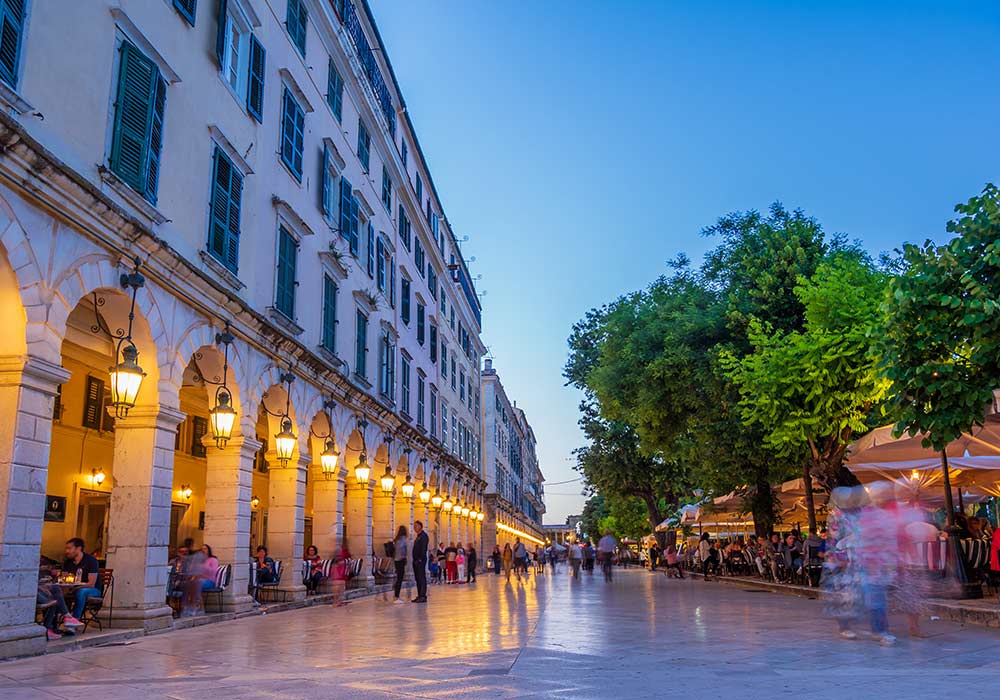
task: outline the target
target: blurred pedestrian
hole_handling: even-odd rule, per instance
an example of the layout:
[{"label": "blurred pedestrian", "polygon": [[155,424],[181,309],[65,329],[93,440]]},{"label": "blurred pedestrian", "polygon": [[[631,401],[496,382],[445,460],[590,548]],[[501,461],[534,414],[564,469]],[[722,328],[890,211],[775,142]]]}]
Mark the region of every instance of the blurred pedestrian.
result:
[{"label": "blurred pedestrian", "polygon": [[395,571],[394,592],[394,604],[401,604],[405,602],[400,599],[401,588],[405,574],[406,564],[409,553],[408,531],[405,525],[400,525],[397,530],[393,543],[393,555]]},{"label": "blurred pedestrian", "polygon": [[466,576],[466,583],[471,583],[476,581],[476,568],[478,564],[477,557],[477,553],[474,544],[470,543],[466,553],[466,565],[467,569]]},{"label": "blurred pedestrian", "polygon": [[414,531],[415,535],[412,548],[412,564],[417,592],[417,596],[411,602],[418,603],[427,603],[427,552],[429,539],[421,521],[414,521]]},{"label": "blurred pedestrian", "polygon": [[505,545],[502,554],[502,563],[506,578],[509,583],[511,571],[513,567],[513,551],[508,541]]}]

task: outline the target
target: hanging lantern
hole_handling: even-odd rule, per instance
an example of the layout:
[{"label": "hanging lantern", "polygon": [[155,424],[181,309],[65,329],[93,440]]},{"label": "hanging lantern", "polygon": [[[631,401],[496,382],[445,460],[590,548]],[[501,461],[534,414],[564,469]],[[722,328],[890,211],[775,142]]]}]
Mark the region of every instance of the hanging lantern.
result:
[{"label": "hanging lantern", "polygon": [[187,484],[183,484],[180,488],[179,493],[184,500],[190,500],[193,494],[193,490],[191,486]]},{"label": "hanging lantern", "polygon": [[142,381],[146,374],[137,363],[138,351],[134,344],[130,342],[121,349],[122,361],[110,369],[111,405],[115,408],[116,416],[121,419],[126,416],[129,410],[135,406],[136,400]]},{"label": "hanging lantern", "polygon": [[332,439],[328,439],[325,444],[325,450],[320,454],[321,470],[326,479],[330,479],[336,476],[339,453]]},{"label": "hanging lantern", "polygon": [[275,437],[275,448],[278,459],[285,467],[291,459],[293,454],[297,439],[296,435],[292,432],[292,424],[290,419],[286,417],[282,421],[281,425],[282,429]]},{"label": "hanging lantern", "polygon": [[359,457],[359,462],[354,471],[355,478],[358,485],[367,487],[369,482],[371,469],[367,462],[367,456],[365,452],[362,452]]},{"label": "hanging lantern", "polygon": [[422,503],[427,504],[431,501],[431,493],[427,486],[426,482],[423,482],[421,489],[419,493],[419,498]]},{"label": "hanging lantern", "polygon": [[443,506],[443,498],[438,490],[437,490],[431,499],[431,504],[433,508],[437,509],[441,509]]},{"label": "hanging lantern", "polygon": [[382,492],[387,495],[392,493],[395,481],[395,478],[392,472],[391,466],[387,465],[384,473],[380,479],[380,483]]},{"label": "hanging lantern", "polygon": [[256,509],[259,507],[260,503],[260,498],[255,495],[253,495],[250,500],[250,502],[252,509]]},{"label": "hanging lantern", "polygon": [[484,512],[480,511],[477,516],[478,521],[482,522],[485,518],[485,516]]},{"label": "hanging lantern", "polygon": [[467,506],[463,505],[460,510],[460,515],[464,518],[468,518],[470,511],[470,510]]},{"label": "hanging lantern", "polygon": [[412,499],[414,494],[415,486],[411,479],[409,473],[407,473],[406,478],[404,482],[401,487],[401,490],[404,497],[408,499]]},{"label": "hanging lantern", "polygon": [[229,393],[223,389],[217,393],[216,404],[209,412],[212,435],[219,449],[223,449],[231,436],[237,413],[230,404],[231,398]]},{"label": "hanging lantern", "polygon": [[448,495],[446,494],[442,503],[442,509],[446,512],[451,512],[453,508],[453,503]]},{"label": "hanging lantern", "polygon": [[475,509],[471,509],[469,513],[469,519],[473,521],[477,519],[478,513]]}]

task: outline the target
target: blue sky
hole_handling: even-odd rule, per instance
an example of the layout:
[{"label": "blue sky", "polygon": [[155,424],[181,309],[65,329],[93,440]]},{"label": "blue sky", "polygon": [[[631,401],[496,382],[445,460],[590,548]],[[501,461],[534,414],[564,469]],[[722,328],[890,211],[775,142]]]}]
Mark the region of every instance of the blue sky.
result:
[{"label": "blue sky", "polygon": [[1000,4],[984,2],[690,3],[586,2],[415,2],[372,0],[373,9],[448,216],[458,234],[471,237],[464,249],[484,291],[484,337],[509,393],[527,413],[537,433],[540,463],[548,481],[546,522],[560,522],[583,506],[578,484],[552,485],[576,477],[570,456],[582,440],[576,426],[578,397],[560,378],[570,326],[589,309],[654,280],[680,250],[697,260],[711,242],[698,236],[700,229],[728,211],[765,208],[776,199],[815,216],[827,230],[859,239],[872,251],[891,250],[906,240],[942,239],[954,205],[1000,177],[996,134],[1000,121]]}]

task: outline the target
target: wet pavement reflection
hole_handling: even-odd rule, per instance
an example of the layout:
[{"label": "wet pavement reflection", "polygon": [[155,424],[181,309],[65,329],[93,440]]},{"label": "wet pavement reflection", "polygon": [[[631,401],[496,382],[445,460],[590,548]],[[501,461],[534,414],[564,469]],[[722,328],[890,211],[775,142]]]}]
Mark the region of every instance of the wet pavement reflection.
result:
[{"label": "wet pavement reflection", "polygon": [[859,698],[905,694],[915,698],[959,691],[962,698],[986,697],[1000,668],[1000,632],[938,621],[926,623],[927,640],[901,639],[896,647],[883,647],[869,640],[840,640],[816,601],[689,579],[679,581],[640,570],[618,571],[610,586],[597,577],[569,578],[564,571],[509,584],[486,574],[473,586],[432,586],[430,605],[394,605],[381,597],[357,601],[344,608],[323,606],[211,625],[144,638],[126,646],[96,648],[0,663],[0,700],[92,697],[191,700],[255,699],[510,698],[758,698],[762,697]]}]

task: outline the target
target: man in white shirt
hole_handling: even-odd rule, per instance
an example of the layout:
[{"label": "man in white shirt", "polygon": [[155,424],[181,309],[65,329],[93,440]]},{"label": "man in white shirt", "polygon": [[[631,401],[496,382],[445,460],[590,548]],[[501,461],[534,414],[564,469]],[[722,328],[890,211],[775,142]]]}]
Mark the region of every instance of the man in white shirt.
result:
[{"label": "man in white shirt", "polygon": [[599,558],[601,562],[605,580],[609,582],[612,580],[612,561],[613,555],[617,548],[617,541],[612,535],[610,530],[606,530],[603,537],[599,541],[597,549]]}]

